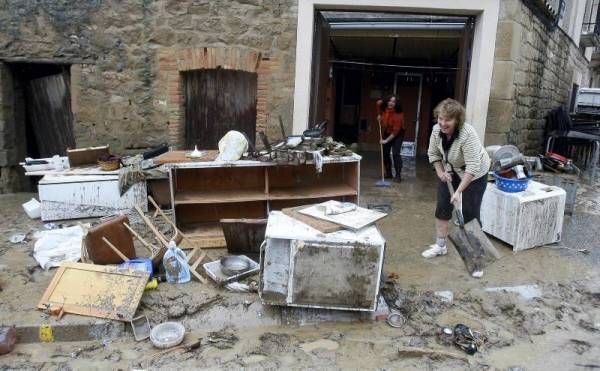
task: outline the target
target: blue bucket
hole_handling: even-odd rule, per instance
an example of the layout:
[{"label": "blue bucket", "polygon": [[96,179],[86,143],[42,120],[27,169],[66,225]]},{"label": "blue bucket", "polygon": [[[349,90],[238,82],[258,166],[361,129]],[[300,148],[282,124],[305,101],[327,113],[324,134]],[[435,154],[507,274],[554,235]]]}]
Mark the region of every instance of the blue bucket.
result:
[{"label": "blue bucket", "polygon": [[513,193],[525,191],[527,189],[531,176],[523,179],[511,179],[500,176],[495,173],[493,174],[496,179],[496,186],[502,191],[510,193]]}]

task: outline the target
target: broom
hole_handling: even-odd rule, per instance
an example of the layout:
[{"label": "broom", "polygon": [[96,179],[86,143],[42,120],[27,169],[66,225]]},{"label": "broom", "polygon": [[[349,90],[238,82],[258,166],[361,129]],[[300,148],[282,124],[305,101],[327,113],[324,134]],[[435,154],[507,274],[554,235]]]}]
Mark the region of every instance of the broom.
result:
[{"label": "broom", "polygon": [[382,120],[378,118],[378,122],[380,138],[380,146],[381,176],[381,180],[376,181],[376,187],[390,187],[391,183],[390,182],[385,180],[384,160],[383,145],[381,142],[382,136],[381,121]]}]

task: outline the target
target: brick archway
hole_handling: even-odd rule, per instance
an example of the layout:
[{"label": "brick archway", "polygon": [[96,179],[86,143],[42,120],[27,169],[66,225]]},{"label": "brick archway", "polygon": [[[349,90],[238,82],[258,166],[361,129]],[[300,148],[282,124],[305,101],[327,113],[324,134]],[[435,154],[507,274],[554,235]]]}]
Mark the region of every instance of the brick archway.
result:
[{"label": "brick archway", "polygon": [[269,57],[255,50],[236,47],[226,48],[208,47],[188,48],[183,49],[169,48],[164,48],[158,51],[158,89],[166,95],[165,105],[168,119],[168,136],[170,145],[184,146],[184,119],[182,78],[179,73],[187,71],[219,68],[257,73],[257,106],[256,131],[265,131],[267,120],[267,105],[270,84],[269,80],[272,68],[274,63]]}]

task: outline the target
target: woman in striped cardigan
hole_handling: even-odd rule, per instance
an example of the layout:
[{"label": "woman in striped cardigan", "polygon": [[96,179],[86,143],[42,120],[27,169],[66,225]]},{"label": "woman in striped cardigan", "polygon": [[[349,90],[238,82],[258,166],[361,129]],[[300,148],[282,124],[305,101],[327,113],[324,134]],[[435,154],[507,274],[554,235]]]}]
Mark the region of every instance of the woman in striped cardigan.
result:
[{"label": "woman in striped cardigan", "polygon": [[[427,258],[447,254],[446,243],[449,221],[452,216],[453,204],[462,200],[464,221],[466,223],[474,219],[480,220],[480,209],[483,196],[487,184],[486,179],[490,164],[490,160],[474,128],[465,122],[465,110],[461,103],[449,98],[440,102],[433,112],[437,122],[432,131],[429,144],[428,153],[429,161],[434,167],[439,180],[437,192],[437,202],[435,214],[436,220],[436,243],[431,245],[422,255]],[[452,181],[455,192],[451,196],[446,183]]]}]

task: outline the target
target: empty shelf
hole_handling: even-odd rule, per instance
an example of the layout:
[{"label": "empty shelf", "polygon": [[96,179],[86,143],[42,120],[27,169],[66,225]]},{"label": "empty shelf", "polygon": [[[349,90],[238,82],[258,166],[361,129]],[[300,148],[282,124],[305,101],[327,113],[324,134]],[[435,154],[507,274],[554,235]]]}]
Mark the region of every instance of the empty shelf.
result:
[{"label": "empty shelf", "polygon": [[322,198],[345,196],[354,196],[358,194],[357,190],[351,187],[352,186],[337,184],[339,185],[327,185],[309,186],[290,188],[275,188],[270,190],[269,195],[269,200],[301,199]]},{"label": "empty shelf", "polygon": [[251,201],[263,201],[267,199],[263,189],[243,189],[239,190],[222,190],[200,191],[177,191],[175,198],[175,205],[188,204],[200,204],[223,203],[231,203]]}]

